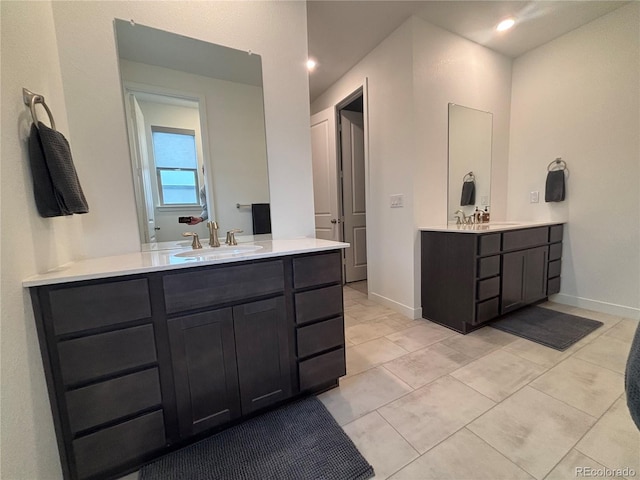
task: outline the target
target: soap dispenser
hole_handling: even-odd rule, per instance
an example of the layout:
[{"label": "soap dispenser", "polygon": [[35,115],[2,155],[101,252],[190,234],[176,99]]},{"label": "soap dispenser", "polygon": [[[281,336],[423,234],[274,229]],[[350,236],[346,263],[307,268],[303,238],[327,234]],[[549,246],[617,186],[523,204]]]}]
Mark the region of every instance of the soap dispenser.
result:
[{"label": "soap dispenser", "polygon": [[482,213],[484,223],[488,223],[490,220],[490,213],[488,209],[488,206],[485,206],[485,208],[483,214]]},{"label": "soap dispenser", "polygon": [[477,224],[482,223],[483,220],[482,213],[476,205],[475,210],[473,216],[474,220],[475,221],[473,222]]}]

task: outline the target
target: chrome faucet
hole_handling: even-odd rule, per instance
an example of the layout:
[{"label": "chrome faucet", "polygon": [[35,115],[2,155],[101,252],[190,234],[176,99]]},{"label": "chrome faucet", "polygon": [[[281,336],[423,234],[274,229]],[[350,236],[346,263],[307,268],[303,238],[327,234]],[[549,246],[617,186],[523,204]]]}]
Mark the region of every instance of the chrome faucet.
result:
[{"label": "chrome faucet", "polygon": [[218,224],[214,221],[210,221],[206,223],[209,231],[209,243],[210,247],[220,247],[220,245],[217,233],[218,229]]},{"label": "chrome faucet", "polygon": [[198,234],[194,232],[185,232],[181,235],[184,237],[193,237],[192,248],[195,249],[201,249],[203,248],[199,240]]},{"label": "chrome faucet", "polygon": [[242,233],[243,231],[244,230],[237,229],[233,229],[229,231],[227,231],[226,239],[225,243],[228,245],[237,245],[237,241],[235,238],[235,233]]}]

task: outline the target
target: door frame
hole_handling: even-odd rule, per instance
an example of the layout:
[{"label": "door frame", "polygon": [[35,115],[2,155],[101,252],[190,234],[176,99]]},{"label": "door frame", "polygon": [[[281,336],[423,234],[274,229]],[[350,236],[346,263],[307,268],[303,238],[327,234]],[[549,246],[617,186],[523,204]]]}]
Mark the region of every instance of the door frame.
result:
[{"label": "door frame", "polygon": [[[366,206],[365,215],[366,223],[368,228],[370,217],[369,206],[371,205],[370,200],[370,179],[369,156],[369,135],[368,92],[368,79],[366,76],[361,84],[349,94],[335,104],[334,108],[336,131],[336,151],[337,173],[338,214],[341,221],[339,231],[339,237],[340,241],[344,241],[344,214],[342,160],[342,147],[340,127],[340,111],[361,95],[363,100],[364,146],[364,167],[365,171],[364,175],[365,201]],[[370,260],[369,256],[370,248],[370,235],[366,235],[367,261],[367,280],[369,279],[370,271]],[[344,275],[345,269],[345,253],[343,249],[342,257],[343,269],[343,279],[346,280]],[[369,288],[368,282],[366,287]]]}]

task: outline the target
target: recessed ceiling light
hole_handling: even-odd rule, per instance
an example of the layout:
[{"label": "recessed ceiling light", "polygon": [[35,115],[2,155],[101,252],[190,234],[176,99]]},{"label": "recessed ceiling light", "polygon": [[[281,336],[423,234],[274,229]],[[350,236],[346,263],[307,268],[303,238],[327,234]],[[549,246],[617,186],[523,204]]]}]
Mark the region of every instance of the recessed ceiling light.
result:
[{"label": "recessed ceiling light", "polygon": [[515,20],[512,18],[508,18],[500,22],[496,28],[497,31],[504,31],[510,29],[515,24]]},{"label": "recessed ceiling light", "polygon": [[313,71],[315,68],[317,64],[315,60],[311,59],[308,59],[306,64],[307,68],[309,71]]}]

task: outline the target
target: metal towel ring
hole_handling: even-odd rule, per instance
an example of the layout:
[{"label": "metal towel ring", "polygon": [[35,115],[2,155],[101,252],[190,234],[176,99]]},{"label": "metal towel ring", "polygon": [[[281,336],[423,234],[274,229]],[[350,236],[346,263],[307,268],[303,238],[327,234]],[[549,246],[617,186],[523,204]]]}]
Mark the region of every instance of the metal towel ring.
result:
[{"label": "metal towel ring", "polygon": [[561,170],[566,170],[568,173],[568,170],[566,162],[559,157],[554,160],[554,161],[550,162],[547,168],[548,171]]},{"label": "metal towel ring", "polygon": [[23,88],[23,100],[25,104],[29,106],[34,124],[38,127],[38,121],[35,107],[38,103],[42,105],[46,111],[50,121],[51,127],[54,130],[56,130],[55,123],[53,116],[49,108],[46,104],[43,96],[32,92],[25,88]]},{"label": "metal towel ring", "polygon": [[468,182],[466,181],[472,182],[470,181],[475,181],[475,176],[473,172],[472,171],[468,173],[463,177],[463,182]]}]

